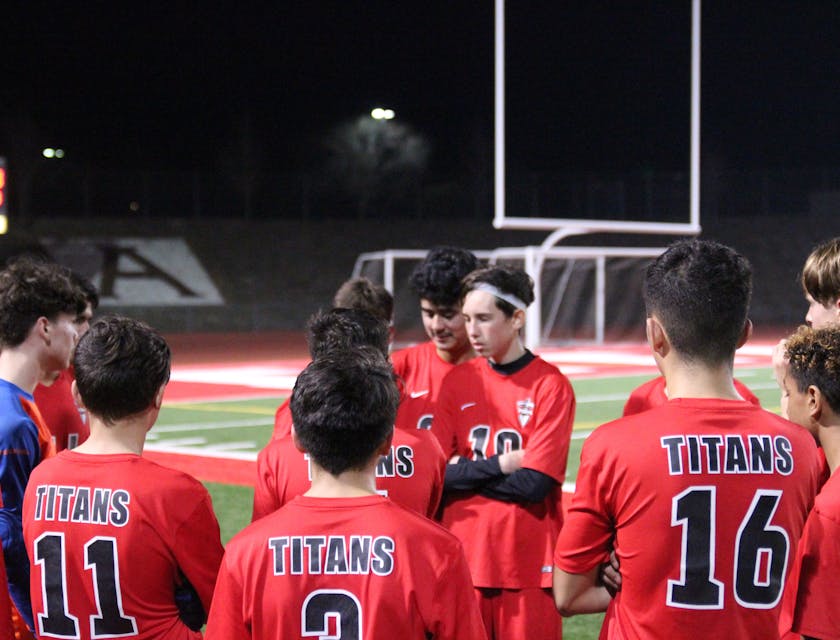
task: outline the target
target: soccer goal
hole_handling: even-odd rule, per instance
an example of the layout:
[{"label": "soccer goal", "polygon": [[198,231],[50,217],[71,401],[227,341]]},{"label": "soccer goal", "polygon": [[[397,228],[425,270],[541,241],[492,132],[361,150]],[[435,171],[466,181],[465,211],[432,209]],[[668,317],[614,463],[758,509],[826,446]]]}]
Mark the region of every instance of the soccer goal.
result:
[{"label": "soccer goal", "polygon": [[[532,348],[553,345],[579,343],[602,343],[608,340],[639,339],[644,325],[644,308],[641,292],[644,270],[651,260],[665,250],[660,247],[635,248],[613,247],[552,247],[527,246],[472,251],[478,258],[488,264],[508,264],[524,268],[535,279],[535,302],[528,308],[525,334],[526,344]],[[366,277],[385,286],[395,296],[395,341],[400,346],[424,339],[418,303],[410,288],[409,279],[414,266],[425,257],[427,251],[391,249],[358,255],[352,275]]]}]

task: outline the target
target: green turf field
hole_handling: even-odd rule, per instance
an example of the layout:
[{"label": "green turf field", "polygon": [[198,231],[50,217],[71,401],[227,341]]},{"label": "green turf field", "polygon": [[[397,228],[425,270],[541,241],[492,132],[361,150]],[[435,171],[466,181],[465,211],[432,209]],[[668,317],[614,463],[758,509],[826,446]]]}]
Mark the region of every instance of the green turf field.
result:
[{"label": "green turf field", "polygon": [[[196,453],[207,450],[255,453],[268,441],[272,430],[274,412],[282,397],[245,401],[207,402],[165,406],[157,424],[151,433],[150,443],[196,449]],[[620,416],[624,402],[631,390],[651,376],[628,376],[572,380],[578,402],[575,426],[568,462],[567,480],[574,483],[583,439],[597,425]],[[224,542],[249,523],[253,493],[252,488],[207,482],[220,524]],[[758,369],[739,369],[736,374],[759,398],[766,409],[779,412],[779,393],[769,368]],[[598,637],[602,615],[576,616],[564,622],[564,637],[568,640],[593,640]]]}]

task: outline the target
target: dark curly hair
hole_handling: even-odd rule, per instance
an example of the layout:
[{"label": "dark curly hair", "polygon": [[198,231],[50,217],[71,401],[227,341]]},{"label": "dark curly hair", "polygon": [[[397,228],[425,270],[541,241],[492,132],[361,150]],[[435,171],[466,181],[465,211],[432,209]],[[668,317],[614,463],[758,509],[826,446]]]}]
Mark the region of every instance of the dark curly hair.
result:
[{"label": "dark curly hair", "polygon": [[460,301],[461,285],[462,279],[468,274],[479,267],[479,262],[475,255],[465,249],[447,246],[440,246],[431,249],[422,262],[415,267],[410,279],[410,285],[419,298],[427,300],[437,306],[450,307],[456,305]]},{"label": "dark curly hair", "polygon": [[11,261],[0,273],[0,347],[16,347],[23,343],[33,326],[41,316],[54,321],[60,312],[76,317],[84,311],[86,306],[85,294],[75,283],[69,270],[55,263],[49,262],[37,257],[25,256]]},{"label": "dark curly hair", "polygon": [[831,327],[820,329],[814,329],[806,326],[802,326],[786,340],[786,356],[789,362],[789,372],[800,392],[804,392],[812,385],[818,388],[834,412],[840,414],[840,327]]},{"label": "dark curly hair", "polygon": [[312,359],[328,355],[334,351],[350,348],[367,346],[375,348],[387,357],[389,349],[389,336],[388,325],[380,318],[360,309],[335,308],[326,312],[317,312],[309,319],[306,337]]}]

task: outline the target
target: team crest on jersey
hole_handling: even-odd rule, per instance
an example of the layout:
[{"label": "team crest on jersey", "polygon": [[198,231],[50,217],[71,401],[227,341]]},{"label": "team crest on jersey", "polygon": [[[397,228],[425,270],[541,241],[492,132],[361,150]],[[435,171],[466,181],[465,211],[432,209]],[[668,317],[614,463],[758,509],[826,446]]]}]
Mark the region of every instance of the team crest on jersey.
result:
[{"label": "team crest on jersey", "polygon": [[534,409],[534,402],[529,398],[529,399],[517,401],[517,409],[520,426],[524,428],[531,417]]}]

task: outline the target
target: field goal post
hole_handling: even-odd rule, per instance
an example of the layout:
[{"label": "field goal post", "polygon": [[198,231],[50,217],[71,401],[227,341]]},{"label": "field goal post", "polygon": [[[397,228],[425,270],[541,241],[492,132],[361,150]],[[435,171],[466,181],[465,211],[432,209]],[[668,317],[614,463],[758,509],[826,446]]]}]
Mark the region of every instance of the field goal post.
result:
[{"label": "field goal post", "polygon": [[[525,269],[534,280],[535,301],[528,307],[524,342],[533,349],[555,342],[551,335],[561,309],[569,309],[585,317],[583,322],[585,338],[560,339],[564,342],[604,343],[606,336],[607,318],[607,304],[610,264],[623,259],[630,260],[630,270],[639,271],[647,262],[660,254],[664,249],[660,247],[556,247],[527,246],[523,247],[503,247],[490,250],[473,250],[476,257],[488,264],[515,264]],[[385,286],[395,297],[395,314],[397,322],[418,321],[417,301],[408,292],[407,282],[411,264],[421,261],[427,254],[427,250],[399,249],[389,249],[381,251],[362,253],[356,258],[352,277],[366,277]],[[546,263],[551,265],[556,273],[553,284],[545,285],[543,275]],[[641,298],[639,289],[633,296],[641,310]],[[591,294],[579,298],[576,292],[582,289]],[[618,288],[624,290],[628,287],[619,284]],[[634,322],[634,326],[640,327],[641,323]],[[570,304],[568,297],[575,299]]]}]

